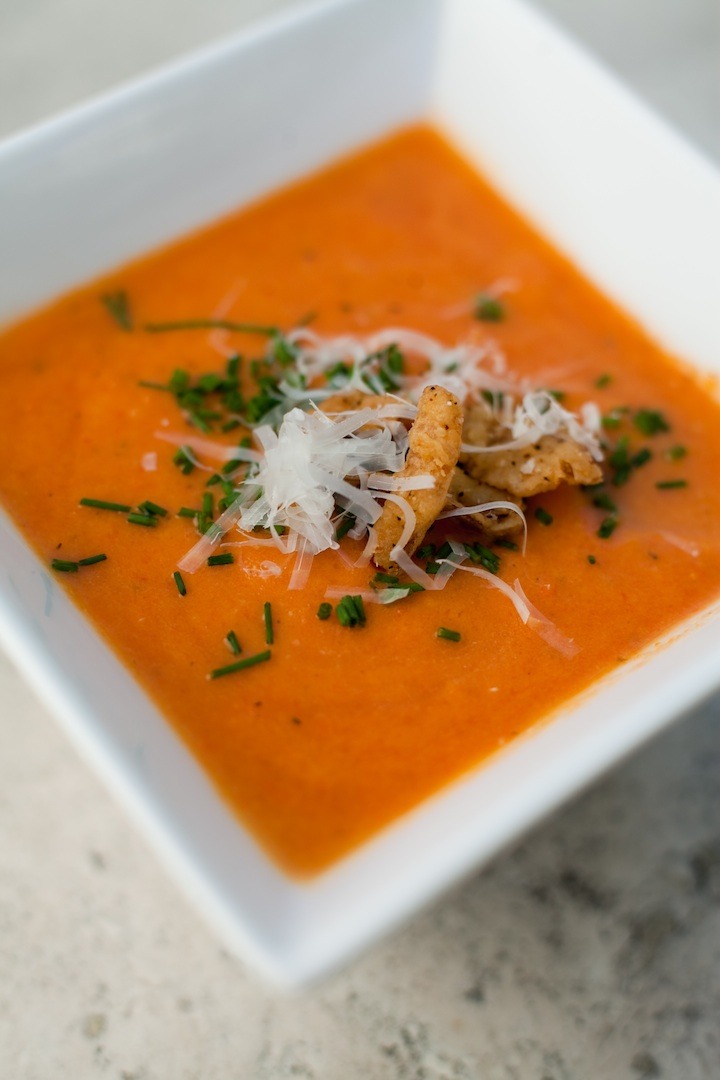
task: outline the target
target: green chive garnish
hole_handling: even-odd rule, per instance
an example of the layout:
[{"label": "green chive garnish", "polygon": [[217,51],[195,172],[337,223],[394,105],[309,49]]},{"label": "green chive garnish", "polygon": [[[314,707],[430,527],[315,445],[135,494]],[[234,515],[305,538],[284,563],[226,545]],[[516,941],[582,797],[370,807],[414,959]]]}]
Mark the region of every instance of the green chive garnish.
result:
[{"label": "green chive garnish", "polygon": [[202,498],[202,514],[208,518],[212,518],[214,510],[214,500],[211,492],[204,492]]},{"label": "green chive garnish", "polygon": [[607,387],[612,381],[612,375],[605,373],[599,376],[595,381],[594,386],[598,389],[603,389]]},{"label": "green chive garnish", "polygon": [[536,507],[534,516],[539,522],[545,526],[550,526],[553,522],[553,516],[542,507]]},{"label": "green chive garnish", "polygon": [[592,500],[594,506],[601,509],[614,513],[617,511],[617,506],[607,492],[599,492]]},{"label": "green chive garnish", "polygon": [[79,563],[74,561],[65,560],[54,558],[51,563],[51,568],[59,572],[77,572],[79,568]]},{"label": "green chive garnish", "polygon": [[265,630],[265,638],[266,644],[271,645],[274,643],[274,632],[272,614],[272,608],[270,602],[264,602],[263,615]]},{"label": "green chive garnish", "polygon": [[372,580],[372,584],[376,584],[399,585],[399,578],[396,576],[381,572],[377,572]]},{"label": "green chive garnish", "polygon": [[107,559],[107,554],[102,553],[92,556],[83,558],[77,561],[80,567],[94,565]]},{"label": "green chive garnish", "polygon": [[186,507],[182,507],[177,511],[177,516],[185,518],[194,518],[198,516],[201,511],[194,509]]},{"label": "green chive garnish", "polygon": [[186,595],[187,591],[184,581],[179,571],[175,571],[173,574],[173,579],[177,588],[179,595],[183,597]]},{"label": "green chive garnish", "polygon": [[668,449],[665,454],[665,457],[670,460],[679,460],[683,458],[687,455],[687,448],[682,445],[677,445]]},{"label": "green chive garnish", "polygon": [[338,541],[342,539],[352,528],[355,525],[356,519],[354,515],[350,513],[345,513],[340,519],[336,527],[335,534],[335,540]]},{"label": "green chive garnish", "polygon": [[613,516],[607,516],[602,522],[597,532],[598,537],[605,539],[611,536],[618,524],[617,518]]},{"label": "green chive garnish", "polygon": [[323,621],[329,619],[332,613],[332,605],[328,602],[322,602],[317,611],[317,618]]},{"label": "green chive garnish", "polygon": [[212,555],[207,558],[207,566],[213,566],[228,565],[234,563],[234,556],[232,552],[223,552],[223,553]]},{"label": "green chive garnish", "polygon": [[149,500],[147,500],[138,505],[138,510],[154,516],[164,517],[168,515],[168,510]]},{"label": "green chive garnish", "polygon": [[587,556],[587,560],[590,565],[595,565],[596,563],[596,557],[591,554]]},{"label": "green chive garnish", "polygon": [[644,409],[639,409],[633,417],[633,421],[638,430],[644,435],[651,436],[662,432],[666,432],[670,431],[670,426],[662,413],[656,410]]},{"label": "green chive garnish", "polygon": [[143,328],[146,332],[153,333],[206,329],[221,329],[238,332],[266,336],[274,336],[278,334],[278,328],[250,323],[235,322],[223,319],[205,318],[192,319],[161,322],[153,322],[145,324]]},{"label": "green chive garnish", "polygon": [[495,541],[496,546],[501,547],[507,550],[512,551],[518,551],[518,545],[511,541],[503,538]]},{"label": "green chive garnish", "polygon": [[133,323],[128,296],[124,289],[117,292],[101,296],[101,301],[105,307],[108,313],[113,319],[121,330],[128,332],[132,331],[133,327]]},{"label": "green chive garnish", "polygon": [[687,487],[687,481],[683,479],[676,479],[674,480],[658,481],[655,486],[659,489],[664,490],[684,488]]},{"label": "green chive garnish", "polygon": [[216,679],[249,668],[258,664],[269,660],[272,654],[270,650],[264,651],[229,665],[210,671],[209,679]]},{"label": "green chive garnish", "polygon": [[129,505],[90,498],[81,498],[78,504],[85,507],[90,507],[99,509],[124,513],[129,513],[133,507]]},{"label": "green chive garnish", "polygon": [[184,446],[177,451],[172,460],[175,465],[179,467],[186,476],[194,470],[195,466],[190,447]]},{"label": "green chive garnish", "polygon": [[366,621],[366,615],[362,598],[358,595],[344,595],[336,607],[336,615],[341,625],[347,627],[365,626]]},{"label": "green chive garnish", "polygon": [[499,299],[487,293],[480,293],[476,298],[474,308],[474,315],[476,319],[483,321],[499,322],[503,320],[505,316],[505,307]]},{"label": "green chive garnish", "polygon": [[134,524],[149,527],[156,527],[158,522],[156,517],[147,513],[130,513],[127,518],[127,522]]},{"label": "green chive garnish", "polygon": [[442,639],[457,642],[461,641],[461,636],[460,632],[442,627],[440,627],[436,633],[436,637]]},{"label": "green chive garnish", "polygon": [[231,652],[235,655],[239,655],[242,650],[239,641],[233,629],[226,634],[225,640]]}]

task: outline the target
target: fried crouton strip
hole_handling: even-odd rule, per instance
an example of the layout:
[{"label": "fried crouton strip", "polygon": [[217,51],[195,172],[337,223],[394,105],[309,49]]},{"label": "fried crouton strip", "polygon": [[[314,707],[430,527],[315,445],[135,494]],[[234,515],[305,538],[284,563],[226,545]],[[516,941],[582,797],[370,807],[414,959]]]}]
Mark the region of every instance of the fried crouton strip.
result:
[{"label": "fried crouton strip", "polygon": [[[524,510],[524,503],[522,499],[515,498],[506,491],[472,479],[463,469],[457,466],[453,472],[446,502],[446,509],[457,509],[463,506],[472,506],[485,503],[502,501],[516,504],[519,510]],[[510,510],[502,509],[496,509],[463,516],[462,520],[479,531],[488,542],[509,537],[523,531],[523,519],[521,515]]]},{"label": "fried crouton strip", "polygon": [[[540,437],[536,442],[521,448],[462,454],[460,461],[465,472],[475,480],[505,491],[518,500],[553,490],[563,483],[574,485],[592,485],[602,482],[602,471],[587,449],[568,436],[549,434]],[[483,404],[477,404],[470,410],[464,433],[464,440],[475,445],[492,447],[493,443],[511,440],[511,432],[500,426]]]},{"label": "fried crouton strip", "polygon": [[[395,475],[401,479],[430,474],[435,480],[434,488],[401,493],[415,514],[415,526],[405,549],[409,555],[413,554],[445,505],[447,494],[460,451],[463,416],[462,407],[453,394],[440,386],[428,386],[423,391],[418,404],[418,414],[409,431],[407,457],[403,468]],[[377,566],[388,569],[392,566],[391,552],[401,538],[405,523],[401,508],[388,499],[375,526],[376,546],[373,558]]]}]

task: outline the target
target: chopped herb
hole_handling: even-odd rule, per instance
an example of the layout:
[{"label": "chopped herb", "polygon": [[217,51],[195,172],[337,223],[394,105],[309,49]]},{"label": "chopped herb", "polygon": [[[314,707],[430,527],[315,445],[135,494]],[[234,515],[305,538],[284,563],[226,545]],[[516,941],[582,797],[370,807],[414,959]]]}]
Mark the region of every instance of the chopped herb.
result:
[{"label": "chopped herb", "polygon": [[550,526],[553,522],[553,516],[542,507],[537,507],[534,514],[535,518],[542,524],[545,526]]},{"label": "chopped herb", "polygon": [[399,585],[399,578],[396,576],[381,572],[377,572],[373,578],[371,584]]},{"label": "chopped herb", "polygon": [[133,513],[129,514],[126,520],[130,523],[148,527],[157,527],[158,522],[156,517],[147,513],[142,512],[138,513]]},{"label": "chopped herb", "polygon": [[195,467],[195,463],[193,459],[191,448],[183,445],[175,454],[172,460],[175,465],[179,467],[186,476],[193,471]]},{"label": "chopped herb", "polygon": [[591,554],[587,556],[587,560],[590,565],[595,565],[597,560],[595,556]]},{"label": "chopped herb", "polygon": [[168,515],[168,510],[149,500],[146,500],[138,506],[139,511],[155,516],[164,517]]},{"label": "chopped herb", "polygon": [[100,562],[107,560],[107,554],[101,553],[96,555],[83,558],[78,561],[78,565],[82,567],[94,565]]},{"label": "chopped herb", "polygon": [[440,627],[436,632],[436,637],[442,639],[455,642],[459,642],[461,640],[461,636],[460,632],[442,627]]},{"label": "chopped herb", "polygon": [[228,565],[234,563],[234,556],[232,552],[225,552],[209,556],[207,560],[207,565],[212,567],[213,566]]},{"label": "chopped herb", "polygon": [[623,414],[621,410],[615,409],[601,417],[601,424],[604,429],[610,430],[619,427],[623,419]]},{"label": "chopped herb", "polygon": [[607,387],[612,381],[612,377],[609,373],[604,373],[599,376],[595,381],[594,386],[598,389],[603,389]]},{"label": "chopped herb", "polygon": [[649,461],[652,457],[652,451],[646,447],[643,448],[631,458],[631,464],[634,469],[640,467]]},{"label": "chopped herb", "polygon": [[656,410],[642,409],[636,412],[633,417],[633,421],[637,429],[644,435],[651,436],[662,432],[666,432],[670,431],[670,426],[662,413]]},{"label": "chopped herb", "polygon": [[239,642],[234,630],[230,630],[226,636],[225,640],[231,652],[235,655],[239,655],[242,650]]},{"label": "chopped herb", "polygon": [[237,380],[239,373],[241,358],[239,354],[233,354],[227,358],[226,371],[228,379],[233,380]]},{"label": "chopped herb", "polygon": [[254,655],[226,666],[210,671],[209,679],[216,679],[251,667],[263,662],[270,660],[272,654],[270,650],[265,651]]},{"label": "chopped herb", "polygon": [[133,331],[133,322],[128,295],[124,290],[118,290],[117,292],[103,295],[101,300],[108,313],[113,319],[121,330],[128,332]]},{"label": "chopped herb", "polygon": [[491,573],[497,574],[499,570],[501,560],[499,555],[479,543],[464,545],[465,550],[472,562],[481,565]]},{"label": "chopped herb", "polygon": [[177,588],[179,594],[182,598],[186,595],[187,591],[184,581],[179,571],[175,571],[173,574],[173,579]]},{"label": "chopped herb", "polygon": [[344,595],[336,607],[336,613],[338,620],[342,626],[349,627],[364,626],[366,622],[366,615],[363,602],[361,597],[357,595]]},{"label": "chopped herb", "polygon": [[519,551],[518,545],[512,541],[503,538],[495,541],[496,546],[501,547],[507,550],[512,551]]},{"label": "chopped herb", "polygon": [[335,532],[335,540],[340,541],[352,529],[356,522],[356,517],[352,514],[346,511],[339,520]]},{"label": "chopped herb", "polygon": [[417,552],[417,559],[424,560],[430,558],[434,555],[435,551],[435,544],[430,543],[421,547]]},{"label": "chopped herb", "polygon": [[629,450],[629,439],[624,435],[619,441],[607,460],[614,471],[612,482],[615,486],[623,486],[629,479],[633,470],[642,466],[651,459],[652,453],[646,446],[632,456]]},{"label": "chopped herb", "polygon": [[435,560],[430,560],[426,565],[425,570],[429,575],[433,575],[437,574],[440,569],[441,563]]},{"label": "chopped herb", "polygon": [[436,553],[436,559],[446,559],[454,552],[449,542],[445,541],[441,546]]},{"label": "chopped herb", "polygon": [[504,304],[497,298],[487,293],[479,293],[475,300],[474,309],[474,315],[476,319],[483,321],[497,322],[502,321],[505,317],[506,312]]},{"label": "chopped herb", "polygon": [[592,499],[592,503],[596,507],[613,513],[617,513],[617,507],[615,503],[607,492],[601,491]]},{"label": "chopped herb", "polygon": [[211,492],[204,492],[202,498],[202,514],[208,518],[212,518],[214,510],[214,500]]},{"label": "chopped herb", "polygon": [[59,572],[77,572],[79,568],[79,562],[54,558],[51,563],[51,568]]},{"label": "chopped herb", "polygon": [[559,403],[563,402],[567,396],[565,391],[555,389],[547,388],[545,391]]},{"label": "chopped herb", "polygon": [[90,498],[81,498],[78,504],[85,507],[90,507],[99,509],[124,513],[129,513],[132,508],[130,505],[123,504]]},{"label": "chopped herb", "polygon": [[680,460],[686,456],[688,451],[686,447],[682,445],[676,445],[669,448],[665,453],[665,457],[670,460]]},{"label": "chopped herb", "polygon": [[263,608],[263,615],[265,631],[265,638],[266,644],[271,645],[274,643],[274,632],[271,602],[265,602]]},{"label": "chopped herb", "polygon": [[278,335],[278,329],[274,327],[250,323],[235,322],[223,319],[205,318],[190,319],[162,322],[153,322],[145,324],[143,328],[146,332],[153,333],[206,329],[222,329],[237,332],[272,337]]},{"label": "chopped herb", "polygon": [[605,539],[610,537],[615,530],[618,524],[618,519],[613,516],[608,516],[602,521],[597,533],[598,537]]},{"label": "chopped herb", "polygon": [[186,507],[182,507],[177,511],[177,516],[185,518],[193,518],[197,517],[201,512],[198,510]]},{"label": "chopped herb", "polygon": [[687,487],[687,481],[683,479],[673,479],[675,480],[658,481],[655,486],[659,489],[663,490],[684,488]]},{"label": "chopped herb", "polygon": [[323,621],[329,619],[332,613],[332,605],[328,602],[322,602],[317,611],[317,618]]}]

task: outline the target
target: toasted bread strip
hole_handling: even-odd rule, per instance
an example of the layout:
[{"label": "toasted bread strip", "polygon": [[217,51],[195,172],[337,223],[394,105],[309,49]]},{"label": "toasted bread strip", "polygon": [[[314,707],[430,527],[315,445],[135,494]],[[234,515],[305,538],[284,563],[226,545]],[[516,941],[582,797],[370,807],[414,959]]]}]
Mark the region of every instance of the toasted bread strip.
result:
[{"label": "toasted bread strip", "polygon": [[[433,489],[403,492],[402,496],[414,511],[416,519],[412,534],[405,548],[408,554],[412,555],[445,505],[447,494],[460,451],[463,414],[461,405],[452,393],[440,386],[428,386],[423,391],[418,404],[418,414],[409,431],[409,447],[404,467],[396,476],[402,479],[431,473],[435,481]],[[373,559],[377,566],[387,569],[392,565],[391,552],[400,539],[405,525],[402,509],[388,499],[375,526],[376,547]]]}]

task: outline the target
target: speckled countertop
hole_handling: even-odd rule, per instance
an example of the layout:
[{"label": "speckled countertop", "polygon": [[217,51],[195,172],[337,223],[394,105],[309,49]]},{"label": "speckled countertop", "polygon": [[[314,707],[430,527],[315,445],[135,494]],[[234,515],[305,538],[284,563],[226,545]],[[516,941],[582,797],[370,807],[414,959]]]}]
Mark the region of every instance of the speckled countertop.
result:
[{"label": "speckled countertop", "polygon": [[[186,903],[7,661],[0,655],[0,1076],[5,1080],[55,1080],[109,1077],[115,1080],[493,1080],[718,1080],[720,1076],[720,698],[707,703],[538,828],[516,847],[335,977],[296,996],[279,995],[227,955]],[[123,0],[4,0],[0,7],[0,133],[4,134],[291,0]],[[720,159],[720,6],[717,0],[542,0],[542,4],[584,38],[694,141]]]}]

